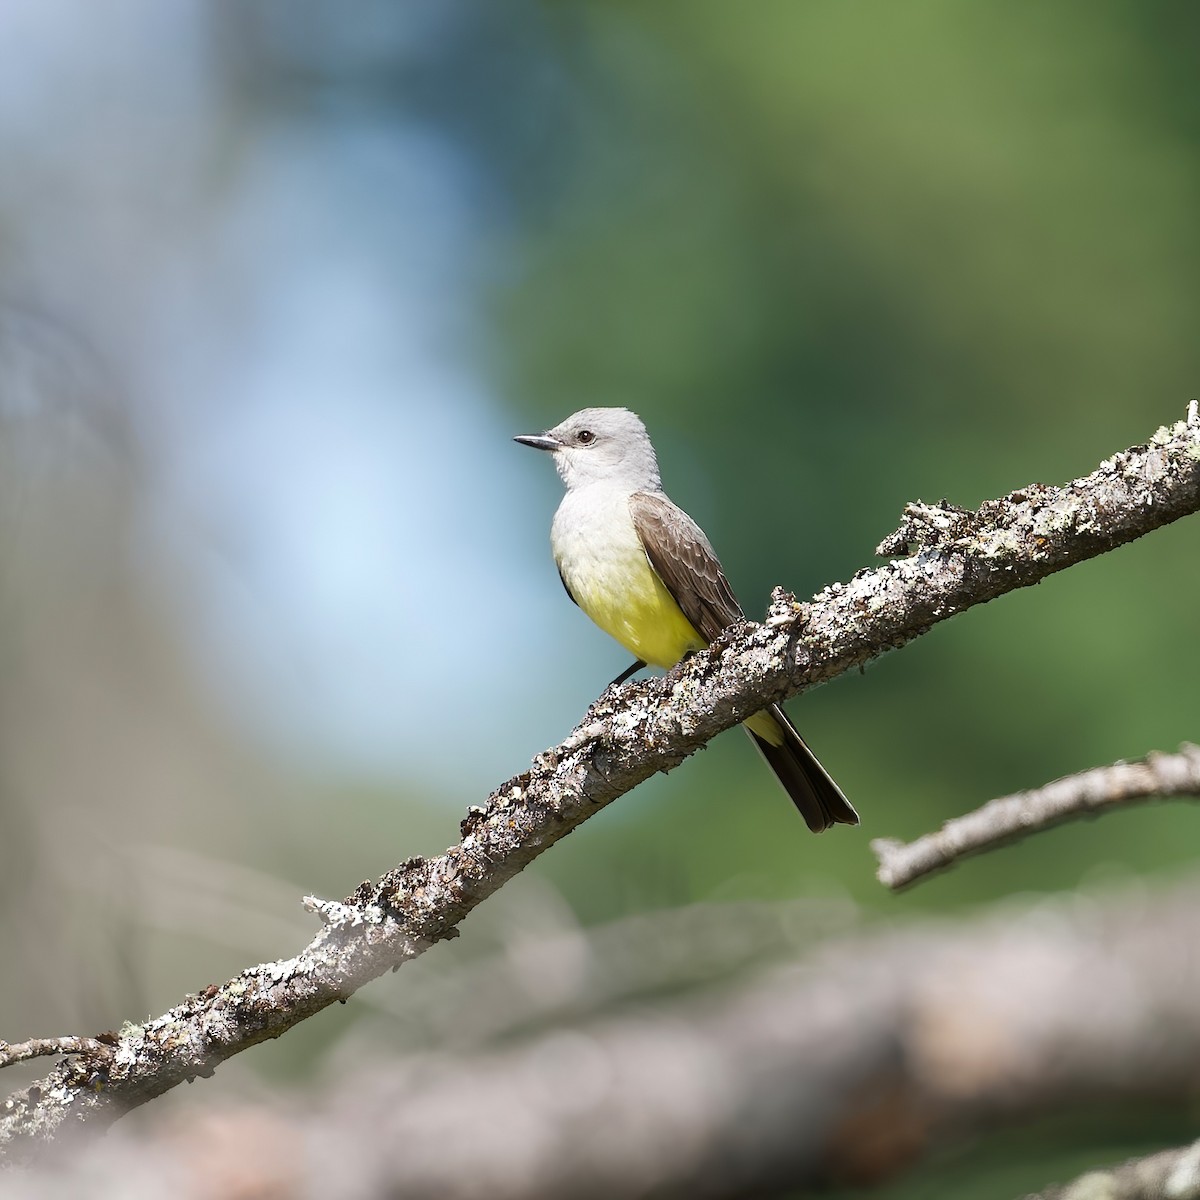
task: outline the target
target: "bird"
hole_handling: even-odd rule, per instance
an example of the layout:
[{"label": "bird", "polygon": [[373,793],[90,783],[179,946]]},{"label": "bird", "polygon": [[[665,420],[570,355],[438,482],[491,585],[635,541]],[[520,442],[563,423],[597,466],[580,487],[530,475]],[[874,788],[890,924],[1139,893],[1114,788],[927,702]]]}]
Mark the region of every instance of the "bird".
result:
[{"label": "bird", "polygon": [[[655,451],[641,417],[624,407],[583,408],[540,435],[517,435],[513,441],[551,454],[566,491],[551,524],[551,548],[563,586],[571,600],[597,625],[637,658],[635,664],[613,683],[619,683],[646,664],[669,670],[691,653],[706,647],[726,628],[746,618],[705,532],[663,490]],[[813,832],[820,832],[835,824],[859,824],[858,814],[809,748],[779,704],[773,704],[743,721],[744,728]]]}]

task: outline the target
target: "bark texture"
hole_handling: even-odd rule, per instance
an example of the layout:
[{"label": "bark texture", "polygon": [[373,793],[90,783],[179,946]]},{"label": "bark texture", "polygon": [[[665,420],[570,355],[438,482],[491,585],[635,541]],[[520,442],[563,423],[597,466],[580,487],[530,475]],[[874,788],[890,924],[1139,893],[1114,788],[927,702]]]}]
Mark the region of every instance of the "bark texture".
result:
[{"label": "bark texture", "polygon": [[411,858],[341,902],[308,900],[325,927],[294,957],[252,967],[185,1000],[160,1016],[102,1037],[105,1053],[85,1052],[65,1059],[41,1082],[13,1094],[0,1107],[0,1159],[27,1160],[67,1128],[100,1127],[182,1082],[210,1074],[228,1057],[284,1031],[455,933],[466,915],[526,865],[596,812],[656,772],[670,770],[717,734],[768,705],[850,670],[917,637],[940,620],[1128,542],[1200,508],[1200,417],[1193,402],[1187,420],[1157,431],[1147,443],[1112,456],[1090,474],[1063,487],[1031,485],[971,512],[945,505],[908,505],[901,528],[879,547],[882,554],[909,555],[829,587],[806,605],[777,590],[766,623],[735,626],[672,674],[605,693],[565,742],[537,756],[531,770],[501,785],[462,821],[460,842],[436,858]]},{"label": "bark texture", "polygon": [[[380,1196],[437,1196],[445,1200],[673,1197],[719,1200],[885,1180],[911,1169],[923,1153],[1044,1115],[1084,1108],[1114,1117],[1142,1104],[1190,1105],[1200,1094],[1200,957],[1194,954],[1200,883],[1194,879],[1153,897],[1138,886],[1100,900],[1087,896],[1005,903],[984,916],[844,932],[795,957],[701,991],[640,1002],[581,1022],[483,1048],[389,1058],[364,1072],[347,1072],[301,1099],[140,1121],[26,1176],[0,1176],[0,1196],[31,1200],[96,1195],[170,1196],[180,1200],[236,1195],[372,1200]],[[727,928],[713,910],[691,914],[693,937]],[[1116,1191],[1113,1196],[1187,1196],[1191,1192]]]}]

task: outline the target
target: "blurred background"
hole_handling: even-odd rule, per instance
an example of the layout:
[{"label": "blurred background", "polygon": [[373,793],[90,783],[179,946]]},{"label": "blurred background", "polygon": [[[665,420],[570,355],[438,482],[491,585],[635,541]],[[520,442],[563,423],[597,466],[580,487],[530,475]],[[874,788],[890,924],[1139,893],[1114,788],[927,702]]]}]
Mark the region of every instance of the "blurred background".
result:
[{"label": "blurred background", "polygon": [[[565,600],[548,551],[548,526],[561,489],[550,463],[510,442],[591,403],[633,407],[654,435],[667,490],[706,527],[749,614],[760,616],[776,583],[804,596],[865,566],[912,498],[972,505],[1031,481],[1063,482],[1178,418],[1200,387],[1200,99],[1194,73],[1200,11],[1136,1],[760,3],[362,0],[352,8],[303,0],[4,0],[0,10],[0,1037],[92,1032],[149,1014],[253,961],[292,954],[311,934],[299,895],[341,896],[402,858],[450,845],[465,809],[565,734],[628,658]],[[506,1027],[536,1026],[546,997],[535,956],[543,939],[690,905],[812,901],[832,925],[980,906],[997,898],[1177,877],[1192,861],[1200,814],[1183,806],[1144,809],[1044,835],[895,898],[874,883],[869,837],[911,837],[993,796],[1197,736],[1199,524],[1189,521],[951,622],[902,652],[793,704],[797,722],[863,816],[863,827],[811,838],[743,737],[733,735],[602,813],[469,920],[462,939],[223,1071],[201,1097],[311,1075],[380,1048],[493,1035],[484,996],[447,1010],[444,998],[489,963],[527,962],[535,980]]]}]

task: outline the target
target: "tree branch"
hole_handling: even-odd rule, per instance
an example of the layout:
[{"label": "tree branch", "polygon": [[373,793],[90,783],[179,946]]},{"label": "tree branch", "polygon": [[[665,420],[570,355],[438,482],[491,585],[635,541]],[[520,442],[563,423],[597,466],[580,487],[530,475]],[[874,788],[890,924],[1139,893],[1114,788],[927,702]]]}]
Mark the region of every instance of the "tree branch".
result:
[{"label": "tree branch", "polygon": [[75,1055],[84,1054],[101,1059],[110,1058],[116,1039],[112,1034],[93,1038],[70,1036],[40,1039],[30,1039],[22,1043],[10,1044],[0,1039],[0,1068],[39,1057],[63,1054]]},{"label": "tree branch", "polygon": [[[337,1077],[297,1095],[229,1099],[196,1111],[162,1110],[79,1154],[60,1155],[33,1173],[0,1173],[2,1200],[125,1194],[192,1200],[231,1193],[230,1178],[250,1195],[438,1196],[442,1200],[558,1200],[561,1196],[706,1200],[818,1192],[824,1185],[861,1186],[916,1173],[923,1158],[1014,1126],[1033,1127],[1048,1115],[1078,1114],[1108,1125],[1144,1106],[1185,1111],[1195,1101],[1200,1034],[1200,957],[1193,953],[1200,880],[1193,878],[1156,892],[1137,883],[1104,896],[1081,894],[1008,900],[969,917],[909,920],[840,931],[780,960],[701,989],[658,989],[580,1021],[557,1020],[528,1036],[510,1030],[484,1045],[388,1054],[385,1036],[363,1032],[358,1050],[342,1046]],[[670,940],[684,922],[701,941],[713,941],[736,915],[713,907],[642,917]],[[570,956],[581,996],[609,964],[587,934]],[[824,907],[800,903],[775,910],[785,930],[839,919]],[[495,982],[472,976],[484,998]],[[543,981],[525,974],[531,992]]]},{"label": "tree branch", "polygon": [[1112,1169],[1090,1171],[1067,1185],[1055,1186],[1034,1194],[1027,1195],[1023,1200],[1196,1200],[1200,1195],[1200,1140],[1187,1146],[1166,1150],[1143,1158],[1130,1160]]},{"label": "tree branch", "polygon": [[67,1124],[105,1127],[124,1113],[184,1081],[210,1074],[224,1059],[287,1029],[449,936],[476,905],[594,813],[658,771],[670,770],[718,733],[773,702],[801,692],[905,644],[943,619],[1128,542],[1200,508],[1200,416],[1193,401],[1186,421],[1158,430],[1148,443],[1113,456],[1086,477],[1060,488],[1036,484],[970,512],[947,505],[908,505],[903,525],[879,548],[882,554],[916,553],[831,586],[806,605],[777,589],[766,623],[738,625],[671,674],[604,693],[565,742],[535,758],[532,770],[505,783],[462,821],[462,841],[437,857],[409,859],[339,904],[309,899],[309,906],[325,920],[325,928],[295,957],[247,969],[221,986],[212,985],[154,1020],[122,1028],[110,1059],[85,1054],[63,1062],[44,1080],[11,1096],[0,1108],[0,1156],[28,1158]]},{"label": "tree branch", "polygon": [[969,814],[946,821],[940,830],[908,843],[882,837],[869,843],[878,860],[877,879],[892,891],[900,891],[970,856],[1017,841],[1029,835],[1081,817],[1091,817],[1108,810],[1157,799],[1173,797],[1200,797],[1200,747],[1185,742],[1177,754],[1154,752],[1134,763],[1121,762],[1068,776],[1036,789],[998,798]]}]

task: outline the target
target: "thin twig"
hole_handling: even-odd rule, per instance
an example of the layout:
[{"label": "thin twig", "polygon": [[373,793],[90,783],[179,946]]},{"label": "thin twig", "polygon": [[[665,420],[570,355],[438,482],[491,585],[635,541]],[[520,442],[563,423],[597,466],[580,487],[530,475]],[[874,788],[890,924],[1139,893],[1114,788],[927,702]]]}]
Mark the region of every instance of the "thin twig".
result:
[{"label": "thin twig", "polygon": [[736,626],[668,676],[607,690],[567,742],[536,757],[531,770],[505,783],[461,822],[462,841],[438,857],[409,859],[337,905],[313,900],[326,925],[294,958],[248,968],[224,984],[211,986],[152,1021],[123,1028],[103,1079],[68,1058],[43,1080],[0,1104],[0,1159],[33,1157],[67,1123],[105,1128],[125,1112],[186,1081],[211,1073],[227,1058],[287,1029],[450,936],[473,908],[582,822],[656,772],[670,770],[720,732],[772,703],[840,675],[916,638],[941,620],[1133,540],[1200,509],[1200,418],[1192,405],[1187,420],[1157,431],[1150,442],[1115,455],[1086,477],[1058,489],[1036,484],[970,512],[946,506],[909,506],[902,528],[887,539],[880,553],[910,555],[831,586],[806,605],[777,589],[767,623]]},{"label": "thin twig", "polygon": [[1177,754],[1152,752],[1143,760],[1094,768],[1057,780],[1038,789],[998,798],[970,813],[947,821],[940,830],[906,844],[894,839],[874,839],[870,846],[879,861],[877,879],[892,891],[899,891],[952,866],[967,857],[1011,843],[1032,834],[1081,817],[1091,817],[1108,810],[1162,798],[1200,796],[1200,747],[1185,742]]},{"label": "thin twig", "polygon": [[104,1061],[112,1056],[116,1035],[108,1035],[103,1038],[69,1036],[53,1038],[36,1038],[12,1045],[0,1039],[0,1068],[39,1057],[61,1054],[87,1055]]}]

